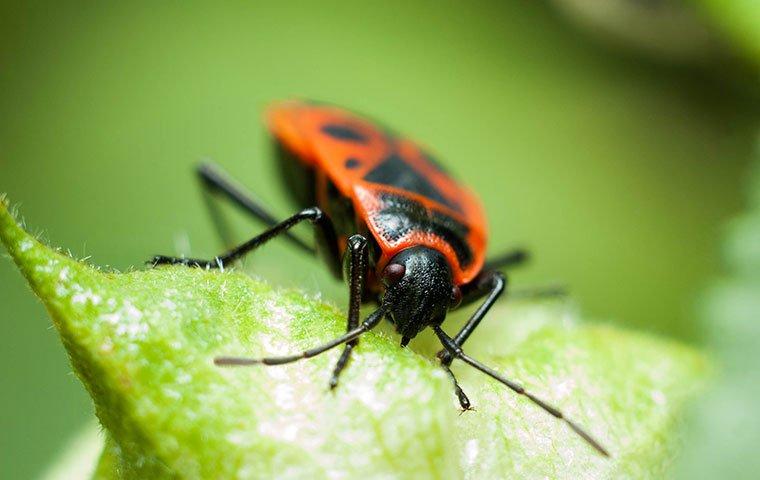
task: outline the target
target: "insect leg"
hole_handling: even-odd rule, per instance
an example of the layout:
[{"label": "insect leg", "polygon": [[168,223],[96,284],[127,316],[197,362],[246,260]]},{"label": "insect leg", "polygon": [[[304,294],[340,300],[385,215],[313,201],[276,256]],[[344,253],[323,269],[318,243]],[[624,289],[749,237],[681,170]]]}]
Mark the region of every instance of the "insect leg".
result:
[{"label": "insect leg", "polygon": [[213,360],[216,365],[223,366],[272,365],[278,365],[295,362],[299,360],[313,357],[342,344],[350,342],[356,339],[379,324],[385,314],[383,306],[371,314],[357,327],[349,331],[345,334],[317,347],[302,352],[298,354],[276,357],[253,358],[241,357],[217,357]]},{"label": "insect leg", "polygon": [[516,289],[511,289],[508,295],[508,299],[541,299],[557,297],[563,297],[567,296],[567,290],[565,286],[561,285],[545,285],[541,286]]},{"label": "insect leg", "polygon": [[310,207],[275,225],[269,229],[232,249],[209,260],[164,256],[160,255],[153,258],[150,263],[154,265],[169,264],[179,264],[192,267],[209,268],[223,268],[253,250],[275,237],[284,233],[296,225],[307,220],[317,227],[317,234],[318,244],[327,249],[326,253],[331,260],[330,264],[338,264],[339,255],[335,231],[331,219],[317,207]]},{"label": "insect leg", "polygon": [[[485,296],[486,298],[454,338],[454,342],[461,347],[477,327],[493,305],[499,298],[505,290],[507,281],[506,277],[503,273],[496,271],[491,271],[481,275],[468,285],[462,288],[463,292],[463,299],[462,304],[467,304]],[[453,359],[450,353],[444,349],[438,355],[443,365],[449,366]]]},{"label": "insect leg", "polygon": [[452,381],[454,386],[455,392],[459,401],[462,412],[467,411],[472,409],[470,400],[460,386],[454,374],[448,365],[442,365],[444,369]]},{"label": "insect leg", "polygon": [[508,267],[518,266],[519,265],[526,262],[529,258],[529,254],[526,250],[520,249],[517,249],[508,251],[498,255],[495,257],[487,260],[483,268],[483,271],[499,270]]},{"label": "insect leg", "polygon": [[[506,277],[500,272],[492,271],[478,277],[469,284],[463,287],[463,306],[487,295],[486,299],[462,328],[454,340],[459,345],[463,344],[482,319],[501,295],[506,285]],[[444,349],[437,354],[442,366],[447,372],[454,384],[455,392],[459,400],[461,408],[465,411],[471,409],[471,403],[457,381],[453,373],[449,368],[453,360],[452,354],[448,350]]]},{"label": "insect leg", "polygon": [[[485,272],[507,268],[521,265],[531,258],[528,251],[521,249],[517,249],[509,251],[487,260],[483,268]],[[509,297],[510,299],[519,298],[536,298],[561,297],[566,295],[566,291],[563,286],[555,285],[548,285],[528,289],[512,290]]]},{"label": "insect leg", "polygon": [[[225,242],[229,244],[229,228],[222,218],[221,213],[210,197],[219,194],[237,206],[258,219],[271,228],[278,224],[278,220],[263,203],[249,192],[247,192],[219,167],[212,163],[202,163],[197,168],[197,172],[206,196],[207,202],[212,218]],[[315,249],[287,230],[283,235],[295,245],[308,253],[314,253]]]},{"label": "insect leg", "polygon": [[434,330],[445,349],[453,358],[458,358],[474,368],[498,381],[518,394],[526,397],[533,403],[556,418],[564,422],[577,434],[601,454],[607,457],[610,456],[606,449],[587,432],[575,422],[565,417],[561,411],[538,397],[529,392],[520,384],[503,376],[497,372],[465,354],[460,345],[443,331],[440,326],[433,326]]},{"label": "insect leg", "polygon": [[[347,326],[347,331],[351,331],[358,326],[367,262],[367,239],[361,235],[357,234],[350,237],[347,244],[347,252],[350,256],[348,266],[349,292],[349,302]],[[329,383],[330,389],[334,389],[338,384],[339,376],[348,363],[352,350],[358,343],[358,338],[347,343],[335,367]]]}]

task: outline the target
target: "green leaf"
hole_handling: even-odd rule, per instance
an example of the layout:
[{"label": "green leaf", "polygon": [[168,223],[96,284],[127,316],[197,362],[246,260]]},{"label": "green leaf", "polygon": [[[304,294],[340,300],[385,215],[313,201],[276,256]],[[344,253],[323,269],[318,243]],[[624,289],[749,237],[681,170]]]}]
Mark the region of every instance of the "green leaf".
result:
[{"label": "green leaf", "polygon": [[[565,302],[505,302],[496,308],[466,347],[470,353],[550,401],[587,428],[614,454],[610,460],[600,456],[558,421],[485,376],[455,363],[457,373],[477,410],[459,415],[450,383],[434,360],[430,335],[412,343],[418,350],[399,348],[397,337],[384,328],[364,336],[336,392],[327,391],[327,383],[337,351],[284,367],[220,368],[211,363],[214,355],[263,355],[298,351],[343,333],[345,324],[343,311],[300,292],[277,289],[234,270],[225,272],[169,267],[123,273],[103,272],[48,249],[22,230],[4,205],[0,208],[0,237],[18,266],[47,308],[71,358],[72,366],[94,400],[96,414],[109,437],[96,478],[418,478],[663,478],[678,447],[677,423],[685,401],[697,391],[708,370],[704,358],[690,349],[668,341],[599,325],[578,324],[573,308]],[[446,327],[453,331],[456,320]]]},{"label": "green leaf", "polygon": [[760,442],[760,419],[756,412],[760,389],[760,351],[757,347],[757,340],[760,336],[760,214],[760,142],[758,142],[756,157],[749,187],[749,205],[745,212],[728,223],[725,231],[723,251],[725,259],[726,275],[712,284],[703,297],[701,322],[708,338],[708,346],[719,360],[720,376],[710,385],[710,389],[690,415],[688,446],[679,464],[679,478],[692,480],[699,479],[728,478],[736,480],[757,478],[757,473],[760,469],[760,460],[756,454],[756,447]]},{"label": "green leaf", "polygon": [[732,43],[742,50],[747,58],[754,62],[756,74],[760,65],[760,23],[760,4],[752,0],[692,0],[700,9],[701,13],[705,15],[711,22]]}]

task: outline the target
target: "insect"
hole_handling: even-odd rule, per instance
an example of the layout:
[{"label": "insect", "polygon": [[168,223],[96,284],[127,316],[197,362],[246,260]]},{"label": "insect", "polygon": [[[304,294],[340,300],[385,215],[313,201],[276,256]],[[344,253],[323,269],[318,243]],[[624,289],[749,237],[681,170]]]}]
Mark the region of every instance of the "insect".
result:
[{"label": "insect", "polygon": [[[443,346],[437,357],[453,383],[462,411],[471,409],[470,401],[449,367],[456,358],[500,382],[566,424],[602,455],[609,456],[606,450],[581,427],[563,415],[561,411],[465,353],[464,344],[505,290],[507,279],[500,269],[518,264],[526,257],[524,252],[515,250],[487,261],[485,257],[487,235],[486,218],[477,196],[452,178],[423,147],[360,116],[334,106],[301,101],[287,101],[272,105],[265,116],[273,137],[286,183],[304,209],[280,222],[270,211],[212,164],[200,165],[198,173],[206,189],[227,199],[268,225],[268,230],[209,260],[163,256],[153,257],[152,265],[175,264],[206,268],[223,268],[277,236],[284,236],[296,247],[324,257],[332,273],[340,280],[344,273],[350,290],[346,333],[320,346],[289,356],[260,358],[216,357],[216,365],[279,365],[310,358],[343,344],[343,349],[332,374],[329,387],[335,388],[361,336],[386,318],[401,336],[401,347],[406,346],[420,331],[431,327]],[[480,301],[479,305],[464,326],[452,337],[441,328],[448,311]],[[315,226],[316,247],[310,246],[289,230],[304,221]],[[379,307],[362,321],[359,308],[364,301],[376,301]]]}]

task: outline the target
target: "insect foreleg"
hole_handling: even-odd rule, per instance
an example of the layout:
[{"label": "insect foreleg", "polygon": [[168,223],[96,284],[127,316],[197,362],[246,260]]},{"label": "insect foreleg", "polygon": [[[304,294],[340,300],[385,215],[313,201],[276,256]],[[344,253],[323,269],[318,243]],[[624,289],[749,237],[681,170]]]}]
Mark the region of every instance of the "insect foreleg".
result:
[{"label": "insect foreleg", "polygon": [[[499,298],[505,290],[507,282],[506,276],[502,273],[497,271],[491,271],[483,274],[474,280],[470,286],[462,288],[464,297],[462,304],[471,303],[479,298],[486,297],[482,303],[456,335],[453,340],[457,345],[462,346],[472,333],[477,327],[493,305]],[[448,366],[453,359],[450,353],[444,349],[438,355],[442,364]]]},{"label": "insect foreleg", "polygon": [[[360,310],[365,279],[367,262],[367,241],[365,237],[357,234],[350,237],[348,241],[346,255],[348,255],[348,270],[347,274],[349,283],[349,302],[347,326],[347,331],[350,331],[358,326],[359,322]],[[337,362],[329,384],[332,390],[336,387],[341,373],[348,363],[352,350],[358,343],[358,338],[351,341],[347,342],[341,355]]]},{"label": "insect foreleg", "polygon": [[460,386],[454,374],[450,369],[449,365],[442,365],[447,374],[453,382],[454,387],[462,412],[472,410],[471,402],[465,393]]},{"label": "insect foreleg", "polygon": [[541,399],[525,389],[521,384],[509,379],[492,369],[465,354],[460,345],[443,331],[440,326],[434,326],[434,330],[445,349],[453,358],[457,358],[501,383],[516,393],[526,397],[533,403],[551,415],[567,424],[572,430],[582,438],[591,446],[604,456],[610,456],[605,448],[586,431],[576,423],[568,418],[557,408]]}]

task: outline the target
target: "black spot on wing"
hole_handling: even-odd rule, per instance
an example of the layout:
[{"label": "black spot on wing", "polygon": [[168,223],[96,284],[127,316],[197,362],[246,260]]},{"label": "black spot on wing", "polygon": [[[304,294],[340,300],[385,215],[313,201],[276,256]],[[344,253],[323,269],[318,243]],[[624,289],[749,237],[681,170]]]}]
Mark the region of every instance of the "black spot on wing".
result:
[{"label": "black spot on wing", "polygon": [[368,139],[362,132],[348,125],[338,124],[326,124],[321,129],[322,132],[331,137],[337,140],[358,143],[367,143]]},{"label": "black spot on wing", "polygon": [[394,243],[413,231],[420,231],[434,234],[448,243],[453,249],[462,268],[466,268],[472,261],[473,255],[466,238],[470,228],[446,214],[436,211],[429,211],[418,202],[405,197],[385,192],[380,195],[382,206],[381,210],[374,216],[380,235],[387,241]]},{"label": "black spot on wing", "polygon": [[351,157],[347,159],[346,160],[344,164],[346,169],[353,169],[358,168],[361,164],[361,163],[358,159]]},{"label": "black spot on wing", "polygon": [[383,160],[380,164],[367,174],[364,178],[367,181],[395,187],[425,196],[425,197],[455,210],[461,213],[461,208],[458,204],[447,199],[423,176],[416,171],[403,160],[404,159],[394,152]]}]

